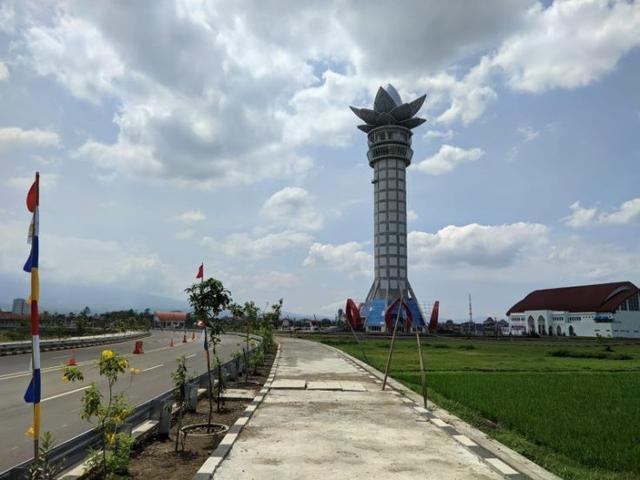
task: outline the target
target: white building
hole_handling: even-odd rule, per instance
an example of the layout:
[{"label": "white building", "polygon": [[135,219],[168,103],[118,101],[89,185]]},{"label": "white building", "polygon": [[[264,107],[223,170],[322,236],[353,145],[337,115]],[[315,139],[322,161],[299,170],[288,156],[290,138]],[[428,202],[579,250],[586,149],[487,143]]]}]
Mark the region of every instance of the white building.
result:
[{"label": "white building", "polygon": [[524,335],[528,334],[597,337],[595,336],[640,338],[640,290],[631,282],[610,283],[541,290],[536,290],[514,305],[507,313],[511,335]]}]

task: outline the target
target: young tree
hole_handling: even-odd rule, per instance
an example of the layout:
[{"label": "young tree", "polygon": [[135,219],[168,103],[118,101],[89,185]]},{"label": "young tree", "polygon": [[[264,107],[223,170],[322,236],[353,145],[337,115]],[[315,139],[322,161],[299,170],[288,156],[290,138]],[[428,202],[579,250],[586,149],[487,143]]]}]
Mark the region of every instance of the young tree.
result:
[{"label": "young tree", "polygon": [[[176,403],[178,407],[178,419],[176,428],[175,451],[178,452],[179,448],[180,433],[184,413],[184,409],[187,398],[187,392],[188,384],[191,378],[186,365],[186,357],[183,355],[177,358],[177,367],[175,371],[170,374],[174,385],[174,395]],[[183,440],[182,448],[184,449],[184,442]]]},{"label": "young tree", "polygon": [[[218,315],[232,303],[231,292],[224,288],[222,281],[213,278],[209,278],[199,283],[194,284],[185,290],[188,296],[188,300],[194,311],[195,317],[200,320],[205,324],[205,329],[209,331],[210,342],[214,356],[219,366],[220,364],[216,348],[220,340],[221,333],[224,333]],[[207,353],[207,367],[209,383],[209,412],[208,423],[211,424],[213,408],[211,373],[210,361]],[[221,395],[221,388],[218,388],[218,410],[220,409]],[[220,374],[221,367],[218,368],[219,381],[219,385],[222,385],[222,377]]]},{"label": "young tree", "polygon": [[[107,398],[105,403],[103,394],[93,381],[82,397],[82,405],[81,418],[87,420],[96,419],[98,428],[101,433],[101,450],[91,450],[89,454],[89,468],[102,470],[102,478],[109,479],[126,472],[133,441],[130,435],[118,432],[120,427],[133,410],[128,404],[124,393],[113,394],[114,387],[119,377],[129,369],[131,374],[138,373],[139,369],[129,368],[129,361],[117,352],[107,349],[102,351],[97,363],[99,374],[107,379]],[[62,380],[69,381],[82,381],[84,377],[81,371],[76,367],[65,367]]]}]

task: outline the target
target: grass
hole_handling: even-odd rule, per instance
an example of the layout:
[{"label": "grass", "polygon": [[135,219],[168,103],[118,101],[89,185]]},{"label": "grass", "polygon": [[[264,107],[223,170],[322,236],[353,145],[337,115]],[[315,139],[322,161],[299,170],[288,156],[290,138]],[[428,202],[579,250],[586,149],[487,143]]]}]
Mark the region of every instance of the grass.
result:
[{"label": "grass", "polygon": [[[475,339],[471,340],[428,337],[423,342],[423,352],[426,362],[430,398],[443,407],[483,430],[493,437],[565,479],[596,480],[627,480],[640,478],[640,343],[631,341],[602,341],[579,339],[520,341]],[[420,392],[420,378],[416,346],[414,338],[398,340],[392,363],[391,375],[416,391]],[[366,340],[361,347],[352,340],[322,337],[321,341],[339,348],[363,360],[365,355],[371,365],[382,371],[388,353],[389,339]]]}]

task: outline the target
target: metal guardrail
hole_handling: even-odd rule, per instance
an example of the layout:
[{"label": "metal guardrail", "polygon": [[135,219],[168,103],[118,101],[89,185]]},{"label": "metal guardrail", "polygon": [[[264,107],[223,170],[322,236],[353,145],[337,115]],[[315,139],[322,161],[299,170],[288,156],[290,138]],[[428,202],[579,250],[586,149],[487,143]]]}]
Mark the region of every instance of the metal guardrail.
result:
[{"label": "metal guardrail", "polygon": [[[78,435],[56,446],[51,450],[49,458],[51,462],[61,462],[62,471],[66,470],[79,463],[85,459],[90,448],[97,445],[100,439],[100,433],[96,427]],[[126,421],[123,430],[131,429],[136,425],[150,419],[158,419],[163,405],[172,400],[174,395],[173,390],[169,390],[137,406]],[[0,473],[0,480],[22,480],[26,478],[27,471],[33,460],[28,460]],[[236,375],[245,370],[244,360],[241,356],[238,360],[232,359],[222,364],[223,376]],[[200,386],[208,387],[208,374],[204,373],[192,381]],[[217,379],[217,373],[212,367],[211,374],[213,379]],[[260,336],[250,335],[251,339],[261,341]],[[260,345],[258,345],[248,351],[250,355]],[[235,335],[244,337],[244,334],[230,333]]]},{"label": "metal guardrail", "polygon": [[[40,340],[40,346],[41,351],[59,350],[121,342],[145,337],[150,335],[150,332],[124,332],[126,333],[78,337],[73,337],[60,339]],[[19,354],[31,352],[31,341],[21,341],[19,342],[10,342],[0,343],[0,356]]]}]

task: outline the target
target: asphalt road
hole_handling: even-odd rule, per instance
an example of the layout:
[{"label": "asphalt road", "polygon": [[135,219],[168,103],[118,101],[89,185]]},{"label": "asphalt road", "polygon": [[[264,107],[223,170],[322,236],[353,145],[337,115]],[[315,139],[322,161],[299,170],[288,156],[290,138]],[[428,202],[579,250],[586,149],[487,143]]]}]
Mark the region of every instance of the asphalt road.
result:
[{"label": "asphalt road", "polygon": [[[176,357],[186,355],[188,368],[196,375],[206,372],[206,359],[199,335],[194,342],[188,334],[188,343],[182,343],[182,332],[153,331],[151,336],[143,339],[145,354],[132,356],[134,341],[76,349],[76,359],[85,377],[84,382],[69,383],[62,380],[62,365],[71,358],[71,350],[41,352],[42,397],[42,432],[50,431],[58,444],[94,427],[90,423],[80,418],[81,396],[92,381],[98,382],[101,387],[106,387],[106,382],[101,381],[95,366],[95,361],[103,349],[108,348],[126,355],[132,366],[142,371],[136,375],[127,374],[116,384],[116,392],[125,391],[131,405],[136,406],[172,388],[170,372],[176,369]],[[23,396],[30,380],[29,362],[30,354],[0,357],[0,472],[33,457],[33,441],[24,434],[32,422],[32,405],[24,402]],[[218,347],[220,358],[225,361],[231,358],[234,352],[241,349],[242,338],[234,335],[225,335]],[[175,347],[168,347],[172,337]]]}]

